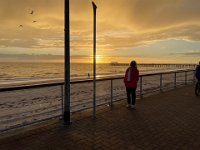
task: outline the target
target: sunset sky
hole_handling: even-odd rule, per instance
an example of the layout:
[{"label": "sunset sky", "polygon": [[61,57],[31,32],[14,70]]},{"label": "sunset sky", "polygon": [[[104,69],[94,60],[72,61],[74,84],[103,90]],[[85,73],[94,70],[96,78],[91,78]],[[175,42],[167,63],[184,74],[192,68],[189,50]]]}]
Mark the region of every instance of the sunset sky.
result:
[{"label": "sunset sky", "polygon": [[[108,63],[115,61],[123,63],[127,63],[134,59],[139,63],[197,63],[200,59],[200,0],[93,0],[97,5],[97,63]],[[63,62],[64,46],[64,0],[0,0],[0,54],[0,61],[44,61]],[[93,16],[91,0],[70,0],[70,24],[71,46],[70,50],[71,56],[71,62],[92,63],[93,41]],[[31,14],[32,9],[33,13]]]}]

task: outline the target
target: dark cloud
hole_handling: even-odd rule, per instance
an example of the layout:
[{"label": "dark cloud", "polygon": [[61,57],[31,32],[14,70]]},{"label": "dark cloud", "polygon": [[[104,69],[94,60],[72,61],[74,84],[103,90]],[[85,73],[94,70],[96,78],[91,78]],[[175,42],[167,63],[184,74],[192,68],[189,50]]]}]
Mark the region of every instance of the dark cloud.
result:
[{"label": "dark cloud", "polygon": [[8,61],[17,62],[41,62],[39,61],[48,62],[60,60],[64,60],[64,56],[62,55],[57,55],[43,54],[39,55],[33,54],[32,55],[26,54],[0,54],[0,62],[10,62]]},{"label": "dark cloud", "polygon": [[[149,45],[149,44],[164,40],[175,39],[179,39],[187,41],[200,41],[200,25],[184,25],[180,26],[177,26],[166,29],[164,29],[157,31],[141,33],[137,33],[125,31],[121,32],[122,31],[104,32],[100,32],[98,33],[97,46],[98,49],[104,49],[112,51],[118,50],[129,49],[135,47]],[[74,50],[79,49],[77,50],[92,49],[92,36],[90,36],[84,33],[83,34],[79,33],[74,33],[74,38],[71,42],[71,45]]]},{"label": "dark cloud", "polygon": [[195,57],[200,58],[200,50],[194,50],[196,51],[192,51],[180,53],[171,53],[170,55],[182,56],[187,57],[193,57],[194,58]]}]

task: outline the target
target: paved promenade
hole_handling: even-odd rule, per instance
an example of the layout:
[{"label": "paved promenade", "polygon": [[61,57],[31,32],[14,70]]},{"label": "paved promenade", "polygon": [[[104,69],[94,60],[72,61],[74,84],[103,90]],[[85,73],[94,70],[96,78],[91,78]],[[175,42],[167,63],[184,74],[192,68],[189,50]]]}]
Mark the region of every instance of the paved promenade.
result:
[{"label": "paved promenade", "polygon": [[111,110],[105,110],[98,113],[95,122],[91,117],[87,117],[80,119],[75,119],[70,127],[66,128],[62,126],[62,121],[53,121],[43,124],[12,132],[12,134],[6,135],[0,135],[0,150],[83,150],[101,150],[105,149],[112,150],[200,150],[200,97],[196,97],[194,94],[194,85],[188,85],[188,86],[165,92],[142,99],[137,102],[137,110],[132,110],[125,107],[125,102],[121,102],[120,104],[115,104]]}]

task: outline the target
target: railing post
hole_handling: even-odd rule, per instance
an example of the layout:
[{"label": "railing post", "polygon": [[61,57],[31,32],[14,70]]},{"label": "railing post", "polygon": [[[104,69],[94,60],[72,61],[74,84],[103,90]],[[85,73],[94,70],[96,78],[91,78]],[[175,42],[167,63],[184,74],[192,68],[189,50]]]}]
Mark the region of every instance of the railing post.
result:
[{"label": "railing post", "polygon": [[61,103],[62,107],[61,105],[62,113],[62,117],[64,114],[64,100],[63,102],[64,98],[63,95],[64,97],[63,90],[63,85],[61,85]]},{"label": "railing post", "polygon": [[195,83],[195,73],[196,73],[194,69],[193,71],[193,83]]},{"label": "railing post", "polygon": [[142,86],[142,76],[140,76],[140,98],[143,98],[143,92],[142,89],[143,91]]},{"label": "railing post", "polygon": [[175,71],[174,78],[174,88],[176,88],[176,73]]},{"label": "railing post", "polygon": [[187,85],[187,71],[185,71],[185,85]]},{"label": "railing post", "polygon": [[162,91],[162,72],[160,75],[160,91]]},{"label": "railing post", "polygon": [[113,100],[113,80],[111,78],[111,97],[110,106],[112,106]]}]

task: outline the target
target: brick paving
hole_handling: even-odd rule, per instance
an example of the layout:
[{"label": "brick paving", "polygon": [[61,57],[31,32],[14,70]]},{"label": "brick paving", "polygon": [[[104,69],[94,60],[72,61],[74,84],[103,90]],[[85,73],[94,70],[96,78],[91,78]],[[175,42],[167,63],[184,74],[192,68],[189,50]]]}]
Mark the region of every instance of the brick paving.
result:
[{"label": "brick paving", "polygon": [[190,85],[158,94],[137,101],[137,110],[132,110],[125,107],[125,102],[115,104],[111,110],[107,109],[98,113],[96,121],[91,118],[93,117],[83,117],[80,119],[75,119],[70,127],[67,128],[62,125],[62,121],[51,121],[54,123],[45,123],[32,127],[28,127],[25,129],[20,129],[6,134],[0,135],[0,150],[77,150],[102,150],[106,149],[113,150],[178,150],[196,150],[200,149],[200,97],[196,97],[194,94],[194,85]]}]

